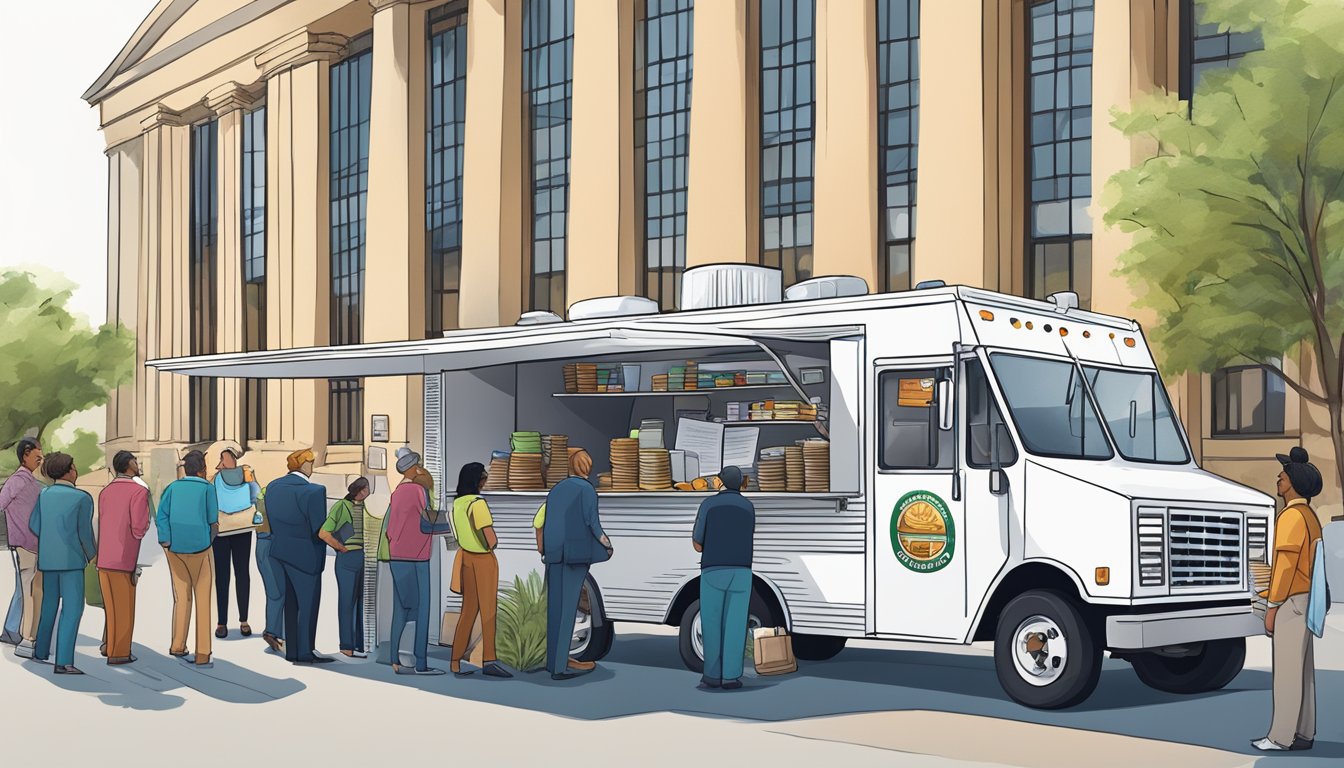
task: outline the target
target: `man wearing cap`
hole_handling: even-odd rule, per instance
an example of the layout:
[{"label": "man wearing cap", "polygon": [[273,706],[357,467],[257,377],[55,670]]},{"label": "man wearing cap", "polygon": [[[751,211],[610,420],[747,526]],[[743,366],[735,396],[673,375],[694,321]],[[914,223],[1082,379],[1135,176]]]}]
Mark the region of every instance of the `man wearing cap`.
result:
[{"label": "man wearing cap", "polygon": [[1261,594],[1270,605],[1265,617],[1266,629],[1273,640],[1273,711],[1271,729],[1266,737],[1251,743],[1261,751],[1308,750],[1312,748],[1316,729],[1313,635],[1307,627],[1306,616],[1314,563],[1315,542],[1323,536],[1318,516],[1307,502],[1322,491],[1323,481],[1320,471],[1309,461],[1307,450],[1295,446],[1288,455],[1276,454],[1283,468],[1278,477],[1276,491],[1286,504],[1276,520],[1271,582],[1269,589]]},{"label": "man wearing cap", "polygon": [[321,486],[310,482],[315,456],[311,449],[292,452],[287,458],[288,474],[271,482],[265,492],[267,519],[271,529],[271,559],[284,595],[285,658],[292,663],[303,664],[330,663],[333,659],[317,655],[314,650],[322,575],[325,565],[325,545],[317,535],[326,518],[325,489]]},{"label": "man wearing cap", "polygon": [[580,450],[570,455],[570,476],[551,489],[534,523],[539,521],[539,546],[546,569],[547,595],[547,666],[553,680],[566,680],[594,669],[595,663],[570,659],[570,648],[580,596],[591,565],[610,559],[614,549],[599,523],[597,490],[587,477],[592,470],[592,460],[585,451]]},{"label": "man wearing cap", "polygon": [[743,475],[738,467],[726,466],[718,474],[724,489],[701,502],[693,530],[692,545],[701,555],[700,606],[704,655],[704,667],[700,688],[740,689],[752,582],[755,513],[753,503],[741,494]]},{"label": "man wearing cap", "polygon": [[260,487],[250,467],[237,464],[243,449],[236,443],[229,441],[222,446],[213,482],[218,497],[220,517],[220,533],[213,543],[217,613],[215,636],[222,639],[228,636],[227,621],[231,572],[236,576],[236,592],[241,634],[245,637],[253,634],[247,620],[250,600],[250,564],[254,523],[258,523],[255,505],[260,494]]}]

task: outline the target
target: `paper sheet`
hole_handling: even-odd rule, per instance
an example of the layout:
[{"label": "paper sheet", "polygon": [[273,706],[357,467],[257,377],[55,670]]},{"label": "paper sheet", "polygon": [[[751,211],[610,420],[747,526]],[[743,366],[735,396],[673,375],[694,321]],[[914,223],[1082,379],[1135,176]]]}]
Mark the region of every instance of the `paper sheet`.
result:
[{"label": "paper sheet", "polygon": [[754,466],[758,443],[759,431],[758,427],[725,428],[723,439],[722,466],[735,466],[742,469]]},{"label": "paper sheet", "polygon": [[724,451],[725,428],[722,424],[683,418],[678,420],[675,449],[693,452],[699,456],[700,476],[706,476],[716,474],[721,470]]}]

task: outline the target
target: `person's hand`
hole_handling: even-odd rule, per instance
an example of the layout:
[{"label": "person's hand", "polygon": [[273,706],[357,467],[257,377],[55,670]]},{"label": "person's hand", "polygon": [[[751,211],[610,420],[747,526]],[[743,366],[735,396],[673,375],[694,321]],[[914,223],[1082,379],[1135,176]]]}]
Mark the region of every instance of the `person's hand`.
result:
[{"label": "person's hand", "polygon": [[1268,609],[1265,616],[1265,625],[1267,634],[1271,636],[1273,635],[1278,607],[1276,606]]},{"label": "person's hand", "polygon": [[350,552],[350,549],[344,545],[340,545],[337,551],[343,554]]}]

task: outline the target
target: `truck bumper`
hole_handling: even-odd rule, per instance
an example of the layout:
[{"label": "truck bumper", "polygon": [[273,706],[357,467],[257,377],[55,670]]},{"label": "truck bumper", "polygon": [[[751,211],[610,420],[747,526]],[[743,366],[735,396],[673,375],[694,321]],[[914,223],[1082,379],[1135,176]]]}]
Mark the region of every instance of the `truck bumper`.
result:
[{"label": "truck bumper", "polygon": [[1106,644],[1109,649],[1133,650],[1168,647],[1219,639],[1264,635],[1264,621],[1249,604],[1244,607],[1237,606],[1139,615],[1117,615],[1108,617],[1106,624]]}]

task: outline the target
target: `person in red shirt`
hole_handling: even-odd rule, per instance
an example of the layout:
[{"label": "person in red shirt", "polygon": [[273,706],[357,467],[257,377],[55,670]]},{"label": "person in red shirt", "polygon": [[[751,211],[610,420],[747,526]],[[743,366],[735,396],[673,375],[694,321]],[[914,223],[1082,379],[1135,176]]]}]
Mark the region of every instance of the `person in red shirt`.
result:
[{"label": "person in red shirt", "polygon": [[109,665],[129,664],[136,660],[131,651],[135,614],[137,560],[141,541],[147,533],[150,525],[150,502],[148,488],[135,481],[141,472],[137,460],[131,452],[122,450],[116,453],[112,461],[116,478],[100,492],[98,499],[97,567],[106,615],[106,651]]}]

